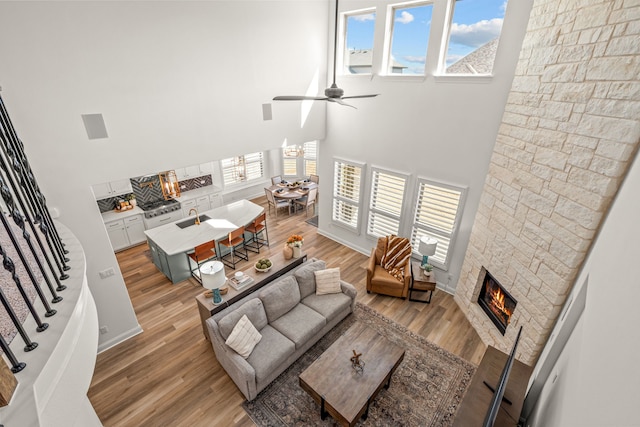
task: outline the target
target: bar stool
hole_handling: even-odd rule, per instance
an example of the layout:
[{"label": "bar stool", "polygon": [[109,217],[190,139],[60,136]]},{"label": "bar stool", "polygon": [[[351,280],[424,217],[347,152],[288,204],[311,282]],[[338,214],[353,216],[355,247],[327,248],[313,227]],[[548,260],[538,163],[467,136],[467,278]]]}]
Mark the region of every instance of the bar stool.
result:
[{"label": "bar stool", "polygon": [[[199,272],[199,267],[205,262],[210,260],[217,259],[217,254],[215,248],[215,240],[201,244],[195,247],[192,252],[187,253],[188,260],[190,267],[191,276],[192,276],[201,282],[201,278]],[[196,266],[193,269],[191,261],[195,262]]]},{"label": "bar stool", "polygon": [[[262,246],[269,246],[267,226],[266,225],[266,212],[263,211],[252,223],[245,227],[245,231],[251,234],[249,241],[245,242],[245,248],[250,251],[257,253],[259,253]],[[259,237],[262,232],[266,238]]]},{"label": "bar stool", "polygon": [[[244,237],[245,227],[241,226],[235,230],[231,231],[226,239],[218,241],[218,245],[227,247],[231,251],[219,258],[228,266],[234,269],[237,263],[236,257],[248,261],[248,253],[245,245],[245,241]],[[240,251],[236,250],[240,248],[244,250],[244,254]],[[226,260],[227,256],[231,258],[231,261]]]}]

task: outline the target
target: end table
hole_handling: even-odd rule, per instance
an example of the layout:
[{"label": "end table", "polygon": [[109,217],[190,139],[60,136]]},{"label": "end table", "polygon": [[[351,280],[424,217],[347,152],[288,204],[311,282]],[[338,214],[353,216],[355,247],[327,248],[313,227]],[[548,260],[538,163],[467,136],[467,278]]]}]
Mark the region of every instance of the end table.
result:
[{"label": "end table", "polygon": [[[424,271],[421,267],[421,262],[413,260],[411,262],[411,283],[409,289],[409,301],[413,301],[425,303],[430,303],[433,292],[436,288],[436,284],[435,273],[432,271],[430,275],[426,276]],[[425,292],[429,292],[428,300],[412,298],[412,292],[417,292],[421,293]]]}]

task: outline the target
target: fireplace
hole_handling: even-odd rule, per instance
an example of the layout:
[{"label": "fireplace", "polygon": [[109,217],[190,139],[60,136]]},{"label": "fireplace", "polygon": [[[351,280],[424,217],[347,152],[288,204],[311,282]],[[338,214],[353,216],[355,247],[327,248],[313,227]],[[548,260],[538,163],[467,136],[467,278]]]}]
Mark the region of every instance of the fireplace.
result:
[{"label": "fireplace", "polygon": [[478,303],[483,310],[502,334],[504,336],[512,314],[515,309],[517,302],[500,284],[489,272],[483,269],[485,274],[480,292],[478,298]]}]

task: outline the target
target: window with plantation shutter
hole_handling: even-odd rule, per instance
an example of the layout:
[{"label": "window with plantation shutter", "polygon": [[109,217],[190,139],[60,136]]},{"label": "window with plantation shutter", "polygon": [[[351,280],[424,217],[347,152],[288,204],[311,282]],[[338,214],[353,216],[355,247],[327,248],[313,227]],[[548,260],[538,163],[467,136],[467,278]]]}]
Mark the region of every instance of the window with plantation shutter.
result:
[{"label": "window with plantation shutter", "polygon": [[238,156],[221,160],[221,165],[224,184],[226,186],[245,182],[262,178],[264,174],[263,157],[262,151],[241,156]]},{"label": "window with plantation shutter", "polygon": [[289,177],[297,177],[298,174],[297,169],[297,158],[293,157],[283,157],[283,172],[284,176]]},{"label": "window with plantation shutter", "polygon": [[413,251],[418,252],[419,240],[424,235],[428,235],[438,239],[437,249],[435,255],[429,257],[429,263],[445,270],[448,268],[449,258],[453,245],[453,241],[461,219],[466,189],[458,187],[421,179],[418,183],[418,188],[415,214],[411,237]]},{"label": "window with plantation shutter", "polygon": [[317,141],[312,141],[304,143],[304,176],[317,175]]},{"label": "window with plantation shutter", "polygon": [[371,192],[367,228],[367,234],[376,237],[380,237],[394,234],[399,235],[401,215],[407,178],[405,176],[377,169],[372,169],[371,180]]},{"label": "window with plantation shutter", "polygon": [[357,232],[359,228],[359,208],[361,196],[360,191],[362,185],[362,181],[364,164],[360,164],[339,160],[334,160],[334,186],[333,197],[332,220],[339,225],[344,226]]}]

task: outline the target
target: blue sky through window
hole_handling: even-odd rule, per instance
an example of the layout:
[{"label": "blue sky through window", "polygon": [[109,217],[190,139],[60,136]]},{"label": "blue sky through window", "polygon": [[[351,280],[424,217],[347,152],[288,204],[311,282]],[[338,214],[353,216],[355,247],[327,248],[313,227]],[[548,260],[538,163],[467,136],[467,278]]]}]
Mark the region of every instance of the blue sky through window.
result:
[{"label": "blue sky through window", "polygon": [[[499,36],[501,29],[507,2],[506,0],[457,0],[455,3],[450,36],[446,58],[446,66],[450,65],[485,44]],[[406,74],[424,74],[424,66],[431,21],[432,3],[415,6],[399,7],[395,9],[394,18],[394,30],[391,55],[396,62],[403,64],[407,67]],[[352,50],[373,49],[374,31],[376,15],[372,12],[363,14],[347,16],[346,50]]]}]

